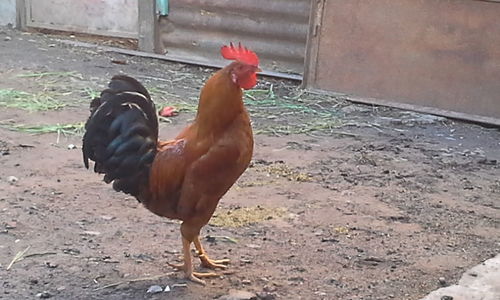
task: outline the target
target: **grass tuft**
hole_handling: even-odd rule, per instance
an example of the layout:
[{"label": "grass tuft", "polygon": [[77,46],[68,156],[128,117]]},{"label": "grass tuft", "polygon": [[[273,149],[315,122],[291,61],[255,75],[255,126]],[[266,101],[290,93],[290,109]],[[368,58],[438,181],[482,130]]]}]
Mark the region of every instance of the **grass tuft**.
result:
[{"label": "grass tuft", "polygon": [[24,92],[11,89],[0,89],[0,106],[12,108],[22,109],[30,111],[37,111],[56,110],[61,108],[66,105],[62,102],[53,98],[51,94],[43,92],[40,92],[36,94],[32,94]]},{"label": "grass tuft", "polygon": [[288,95],[279,96],[275,94],[273,85],[270,85],[268,89],[257,89],[245,91],[244,98],[245,103],[252,116],[255,121],[255,134],[262,134],[279,136],[293,134],[307,134],[318,131],[325,132],[338,128],[342,126],[337,108],[342,103],[320,95],[310,94],[303,90],[297,89],[289,91]]},{"label": "grass tuft", "polygon": [[68,71],[70,72],[35,72],[20,74],[15,77],[22,78],[35,78],[39,79],[45,77],[58,77],[62,78],[69,77],[76,77],[80,78],[81,77],[77,72],[73,71]]},{"label": "grass tuft", "polygon": [[87,87],[86,86],[83,90],[83,94],[88,98],[86,99],[92,100],[100,96],[100,92],[91,88]]},{"label": "grass tuft", "polygon": [[3,125],[9,129],[16,131],[34,134],[40,134],[55,133],[67,135],[78,135],[83,133],[84,125],[83,121],[78,123],[68,124],[64,124],[40,125],[28,125],[24,124],[14,125]]}]

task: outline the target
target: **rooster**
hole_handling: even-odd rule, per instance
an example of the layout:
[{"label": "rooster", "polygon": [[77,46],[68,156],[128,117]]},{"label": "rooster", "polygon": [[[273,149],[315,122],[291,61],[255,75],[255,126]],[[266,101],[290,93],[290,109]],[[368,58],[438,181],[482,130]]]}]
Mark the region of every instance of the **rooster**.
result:
[{"label": "rooster", "polygon": [[195,120],[171,141],[158,141],[158,121],[155,106],[147,90],[134,78],[122,75],[114,76],[106,89],[90,105],[91,114],[85,126],[86,131],[83,140],[83,158],[85,166],[89,169],[89,160],[95,161],[94,171],[103,174],[105,183],[113,183],[114,190],[130,194],[156,215],[182,221],[180,228],[182,239],[184,262],[180,265],[172,265],[185,272],[186,278],[197,283],[206,284],[201,278],[218,276],[215,272],[194,273],[190,251],[191,243],[195,246],[202,266],[211,269],[225,268],[229,260],[213,260],[208,257],[199,239],[200,229],[208,223],[222,197],[248,167],[252,156],[254,143],[250,119],[242,99],[242,89],[250,89],[256,85],[259,60],[256,54],[241,45],[231,45],[221,47],[221,55],[226,59],[234,61],[210,77],[202,88]]}]

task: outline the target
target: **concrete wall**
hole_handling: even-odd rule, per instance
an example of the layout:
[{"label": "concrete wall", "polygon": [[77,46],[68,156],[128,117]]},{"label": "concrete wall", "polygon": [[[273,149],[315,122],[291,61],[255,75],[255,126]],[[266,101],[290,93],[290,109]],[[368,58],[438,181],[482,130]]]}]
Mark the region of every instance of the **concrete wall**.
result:
[{"label": "concrete wall", "polygon": [[16,17],[16,0],[0,0],[0,26],[11,24],[15,27]]},{"label": "concrete wall", "polygon": [[30,0],[26,0],[27,12],[27,26],[31,27],[44,28],[67,31],[122,37],[129,37],[136,38],[138,35],[138,0]]}]

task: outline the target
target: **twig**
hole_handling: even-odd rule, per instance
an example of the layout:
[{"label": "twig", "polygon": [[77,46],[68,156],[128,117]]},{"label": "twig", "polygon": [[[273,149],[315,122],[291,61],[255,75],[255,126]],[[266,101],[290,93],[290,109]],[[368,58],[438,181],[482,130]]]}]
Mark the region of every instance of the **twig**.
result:
[{"label": "twig", "polygon": [[155,280],[164,277],[169,276],[176,273],[177,272],[170,272],[165,274],[147,277],[138,278],[134,279],[126,280],[110,284],[94,289],[94,291],[96,291],[104,289],[118,286],[122,284],[128,284],[136,282],[152,280]]},{"label": "twig", "polygon": [[34,145],[26,144],[21,143],[21,144],[18,145],[19,147],[24,148],[35,148],[35,147]]},{"label": "twig", "polygon": [[97,284],[99,283],[98,280],[102,278],[105,278],[105,275],[98,275],[97,277],[92,280]]},{"label": "twig", "polygon": [[216,240],[218,239],[224,241],[236,244],[238,243],[238,240],[235,239],[228,236],[213,236],[209,235],[205,237],[207,238],[207,240],[213,239]]},{"label": "twig", "polygon": [[350,133],[342,131],[331,131],[332,134],[344,135],[346,136],[355,137],[359,137],[360,135],[352,133]]},{"label": "twig", "polygon": [[54,252],[44,252],[42,253],[34,253],[26,255],[22,258],[18,260],[20,260],[25,259],[29,257],[40,256],[51,255],[55,255],[58,253]]},{"label": "twig", "polygon": [[12,260],[6,269],[7,270],[9,270],[15,262],[16,262],[22,259],[25,253],[29,250],[31,246],[28,246],[25,250],[18,252]]}]

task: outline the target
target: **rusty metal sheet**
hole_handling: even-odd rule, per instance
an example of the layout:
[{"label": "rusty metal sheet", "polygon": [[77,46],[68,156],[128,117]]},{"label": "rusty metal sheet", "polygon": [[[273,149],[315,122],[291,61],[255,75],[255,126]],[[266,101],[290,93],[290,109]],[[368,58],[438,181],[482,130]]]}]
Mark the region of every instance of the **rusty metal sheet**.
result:
[{"label": "rusty metal sheet", "polygon": [[134,38],[138,37],[138,0],[80,0],[76,1],[72,0],[26,0],[27,19],[26,24],[29,27],[43,28],[84,33],[94,34],[118,37]]},{"label": "rusty metal sheet", "polygon": [[310,5],[310,0],[170,0],[168,17],[162,17],[160,21],[160,34],[162,43],[167,56],[180,57],[208,64],[222,63],[218,53],[221,46],[231,41],[236,42],[240,41],[259,54],[263,67],[269,70],[302,74],[304,65],[304,56],[308,25]]},{"label": "rusty metal sheet", "polygon": [[370,102],[377,103],[377,99],[384,99],[396,104],[403,104],[407,107],[421,107],[434,108],[440,113],[477,120],[482,117],[496,119],[493,123],[500,124],[500,3],[468,0],[452,1],[420,0],[315,0],[309,40],[306,83],[307,87],[349,94],[366,99]]}]

